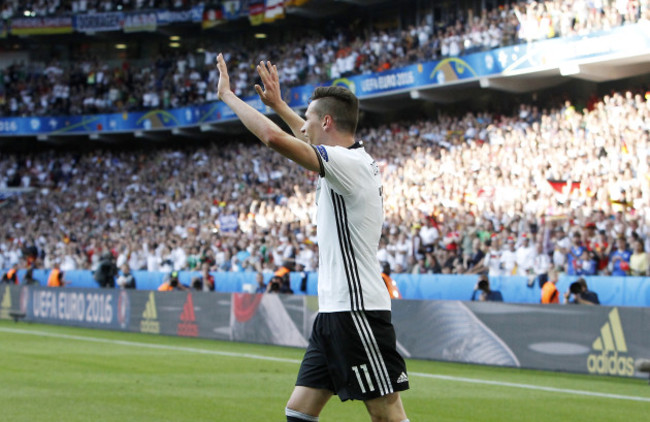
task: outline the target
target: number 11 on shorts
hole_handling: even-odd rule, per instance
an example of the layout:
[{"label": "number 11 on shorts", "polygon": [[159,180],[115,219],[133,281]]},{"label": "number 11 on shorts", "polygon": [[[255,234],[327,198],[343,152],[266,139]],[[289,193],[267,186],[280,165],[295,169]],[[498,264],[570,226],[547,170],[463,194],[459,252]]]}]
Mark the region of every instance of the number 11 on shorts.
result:
[{"label": "number 11 on shorts", "polygon": [[352,366],[352,369],[355,373],[362,393],[365,394],[366,390],[361,375],[359,368],[363,371],[366,380],[370,391],[374,391],[375,389],[374,385],[372,381],[366,364],[363,364],[359,366]]}]

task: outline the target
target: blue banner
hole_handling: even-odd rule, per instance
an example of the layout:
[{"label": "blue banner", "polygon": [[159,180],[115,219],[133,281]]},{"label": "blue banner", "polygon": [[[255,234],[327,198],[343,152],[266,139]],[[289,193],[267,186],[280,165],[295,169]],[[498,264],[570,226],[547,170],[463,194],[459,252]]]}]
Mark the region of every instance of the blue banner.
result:
[{"label": "blue banner", "polygon": [[242,0],[224,0],[222,3],[223,17],[227,20],[234,20],[244,16],[244,9],[242,6]]},{"label": "blue banner", "polygon": [[152,11],[147,13],[146,12],[140,13],[126,13],[124,17],[123,27],[123,31],[126,33],[146,31],[147,32],[151,32],[156,31],[157,27],[157,20],[156,13]]},{"label": "blue banner", "polygon": [[114,31],[122,30],[124,15],[122,12],[111,12],[109,13],[79,14],[74,16],[74,29],[79,32],[91,32]]},{"label": "blue banner", "polygon": [[204,5],[200,4],[188,10],[175,11],[173,10],[160,10],[156,11],[157,21],[158,25],[162,25],[176,23],[189,22],[198,23],[202,22],[203,17]]},{"label": "blue banner", "polygon": [[99,328],[126,329],[129,319],[128,293],[123,290],[104,290],[51,289],[40,287],[21,287],[21,310],[25,309],[27,318],[35,321],[47,323],[86,326]]}]

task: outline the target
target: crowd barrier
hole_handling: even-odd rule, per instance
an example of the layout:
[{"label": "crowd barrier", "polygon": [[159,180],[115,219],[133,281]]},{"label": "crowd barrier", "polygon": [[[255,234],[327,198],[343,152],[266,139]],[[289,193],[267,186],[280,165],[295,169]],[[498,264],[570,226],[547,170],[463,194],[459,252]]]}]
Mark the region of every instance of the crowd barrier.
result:
[{"label": "crowd barrier", "polygon": [[[417,275],[407,274],[392,274],[404,299],[423,300],[455,300],[466,301],[470,300],[477,281],[477,275],[454,275],[432,274]],[[650,306],[650,277],[629,277],[594,276],[585,278],[590,289],[598,294],[601,304],[612,306],[634,306],[639,307]],[[539,304],[542,291],[537,284],[528,288],[528,278],[519,276],[490,277],[491,289],[501,291],[505,302]],[[253,292],[257,286],[254,272],[236,272],[230,273],[214,272],[216,291],[226,293]],[[141,271],[133,271],[138,290],[156,290],[163,282],[168,273]],[[317,273],[307,273],[306,289],[301,291],[302,277],[301,273],[290,273],[291,287],[296,295],[317,295]],[[65,271],[64,278],[69,282],[68,287],[87,288],[98,288],[89,270]],[[571,284],[578,277],[565,275],[560,277],[557,286],[560,293],[566,292]],[[200,276],[199,272],[179,271],[179,281],[189,287],[193,278]],[[41,285],[46,286],[49,270],[34,270],[33,276]],[[18,270],[19,280],[24,279],[25,270]],[[266,274],[264,279],[268,282],[272,274]]]},{"label": "crowd barrier", "polygon": [[[650,338],[647,334],[650,308],[595,306],[576,306],[455,301],[393,300],[393,322],[396,328],[398,348],[405,357],[535,369],[635,377],[644,376],[636,370],[637,361],[650,357]],[[21,318],[32,322],[167,335],[185,336],[306,348],[318,305],[316,296],[185,291],[166,292],[111,289],[55,288],[6,285],[0,287],[0,319]]]}]

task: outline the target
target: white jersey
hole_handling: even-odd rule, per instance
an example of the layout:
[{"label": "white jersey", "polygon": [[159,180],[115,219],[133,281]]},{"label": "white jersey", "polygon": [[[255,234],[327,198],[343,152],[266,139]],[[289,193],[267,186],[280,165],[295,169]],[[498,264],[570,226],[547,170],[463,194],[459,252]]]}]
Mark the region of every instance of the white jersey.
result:
[{"label": "white jersey", "polygon": [[319,266],[318,285],[319,311],[324,313],[359,310],[391,310],[391,305],[389,293],[381,277],[381,271],[377,257],[378,245],[384,218],[381,177],[377,164],[357,141],[351,148],[326,146],[320,145],[314,146],[321,165],[320,175],[316,197],[318,210],[317,219],[317,233],[319,249]]}]

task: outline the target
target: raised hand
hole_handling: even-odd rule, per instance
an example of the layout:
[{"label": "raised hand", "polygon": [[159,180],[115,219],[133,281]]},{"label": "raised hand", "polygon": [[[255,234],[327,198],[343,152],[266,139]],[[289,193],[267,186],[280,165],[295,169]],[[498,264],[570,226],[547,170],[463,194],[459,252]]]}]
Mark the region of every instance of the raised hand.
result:
[{"label": "raised hand", "polygon": [[260,98],[264,104],[272,108],[279,105],[282,101],[277,65],[272,65],[270,61],[265,62],[261,61],[259,65],[257,65],[257,71],[262,81],[264,88],[257,84],[254,87]]},{"label": "raised hand", "polygon": [[223,100],[223,97],[226,93],[231,92],[229,77],[226,63],[221,52],[217,57],[217,68],[220,73],[217,90],[219,99]]}]

